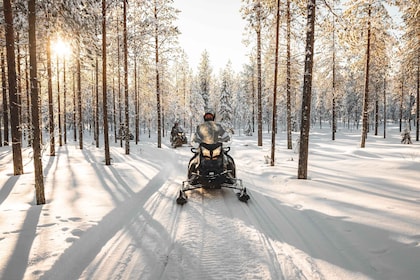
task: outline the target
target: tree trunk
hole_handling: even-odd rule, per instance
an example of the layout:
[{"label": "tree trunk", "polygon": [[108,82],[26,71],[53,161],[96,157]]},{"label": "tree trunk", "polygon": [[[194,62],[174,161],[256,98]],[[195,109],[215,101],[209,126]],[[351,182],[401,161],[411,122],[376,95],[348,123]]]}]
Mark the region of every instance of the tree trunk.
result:
[{"label": "tree trunk", "polygon": [[279,33],[280,11],[280,0],[277,0],[276,24],[276,39],[275,52],[274,75],[273,98],[272,126],[272,130],[271,153],[271,160],[270,165],[274,167],[275,159],[275,141],[277,122],[277,87],[278,65],[278,59],[279,37]]},{"label": "tree trunk", "polygon": [[66,59],[64,56],[63,61],[63,105],[64,103],[63,110],[63,132],[64,144],[67,144],[67,122],[66,118],[67,112],[66,106],[67,102],[67,96],[66,77]]},{"label": "tree trunk", "polygon": [[105,165],[111,165],[110,154],[109,144],[108,125],[108,119],[107,96],[107,54],[106,49],[107,51],[106,44],[107,43],[106,36],[106,0],[102,0],[102,79],[103,101],[103,112],[104,134],[104,138],[105,160]]},{"label": "tree trunk", "polygon": [[159,59],[159,43],[158,32],[158,28],[157,21],[158,23],[157,13],[156,0],[155,3],[154,15],[155,19],[155,53],[156,75],[156,89],[157,111],[157,118],[158,124],[157,122],[158,138],[158,145],[157,143],[158,148],[161,148],[161,139],[162,137],[161,132],[162,128],[161,123],[161,114],[160,93],[160,88]]},{"label": "tree trunk", "polygon": [[95,129],[94,133],[95,137],[96,146],[98,149],[100,145],[99,136],[99,65],[98,56],[96,56],[95,61],[95,119],[94,121],[95,125]]},{"label": "tree trunk", "polygon": [[332,68],[332,95],[333,93],[332,100],[332,140],[335,140],[335,136],[337,128],[336,127],[336,77],[336,59],[335,38],[335,18],[334,16],[333,23],[333,47]]},{"label": "tree trunk", "polygon": [[2,142],[4,146],[8,146],[9,144],[9,110],[7,94],[7,79],[4,54],[3,47],[1,48],[0,57],[1,62],[2,82],[2,93],[3,99],[2,97],[3,109],[3,116],[4,138]]},{"label": "tree trunk", "polygon": [[17,90],[17,84],[16,69],[14,28],[12,8],[10,0],[3,0],[4,11],[5,29],[6,48],[8,72],[9,99],[10,109],[10,118],[12,142],[14,175],[19,175],[23,174],[23,169],[21,145],[22,135],[20,128],[20,124],[19,109],[20,105]]},{"label": "tree trunk", "polygon": [[117,62],[118,68],[117,66],[118,72],[117,70],[118,77],[118,81],[117,79],[118,85],[118,110],[119,118],[118,131],[118,135],[120,139],[120,147],[123,147],[123,140],[122,136],[123,132],[122,118],[121,99],[121,79],[120,60],[120,42],[119,29],[119,25],[117,22]]},{"label": "tree trunk", "polygon": [[77,117],[76,119],[77,113],[77,96],[76,81],[75,72],[73,72],[73,80],[72,78],[73,84],[73,140],[76,141],[77,141],[77,128],[76,130],[77,124]]},{"label": "tree trunk", "polygon": [[378,135],[379,121],[379,105],[378,96],[376,92],[375,97],[376,95],[375,106],[375,122],[374,135],[376,136]]},{"label": "tree trunk", "polygon": [[77,60],[76,64],[77,84],[77,99],[78,113],[79,143],[79,148],[83,150],[83,128],[82,99],[81,94],[82,96],[81,83],[81,69],[80,46],[78,46],[78,51],[76,59]]},{"label": "tree trunk", "polygon": [[124,82],[125,104],[125,154],[130,154],[130,139],[129,118],[129,106],[128,85],[128,53],[127,32],[127,4],[128,0],[124,0],[124,31],[123,29],[124,37]]},{"label": "tree trunk", "polygon": [[387,108],[386,91],[386,75],[384,75],[384,86],[383,90],[384,106],[384,125],[383,130],[384,140],[386,137],[386,133],[387,117]]},{"label": "tree trunk", "polygon": [[362,132],[361,141],[361,148],[365,148],[365,144],[367,136],[368,130],[368,126],[369,92],[369,81],[370,59],[370,51],[371,29],[371,7],[369,4],[368,15],[368,23],[367,38],[366,55],[365,86],[364,91],[363,114]]},{"label": "tree trunk", "polygon": [[301,126],[299,155],[298,172],[298,179],[307,179],[308,148],[309,146],[310,115],[311,109],[312,87],[313,56],[314,46],[315,20],[316,0],[308,0],[307,9],[307,25],[305,58],[304,79],[303,85],[302,108]]},{"label": "tree trunk", "polygon": [[112,95],[113,99],[113,116],[114,134],[114,140],[116,144],[117,142],[117,137],[118,133],[117,124],[117,118],[116,101],[115,84],[115,80],[113,75]]},{"label": "tree trunk", "polygon": [[287,41],[287,55],[286,86],[286,101],[287,111],[286,109],[287,115],[287,149],[292,149],[292,120],[291,113],[292,115],[291,98],[291,21],[290,4],[290,0],[287,0],[287,11],[286,9],[287,17],[287,35],[286,33]]},{"label": "tree trunk", "polygon": [[27,111],[26,118],[26,122],[28,125],[28,146],[31,147],[32,145],[32,131],[30,125],[32,121],[31,116],[31,106],[30,102],[31,100],[30,96],[31,92],[30,93],[29,78],[29,72],[28,57],[25,57],[25,78],[26,98],[26,113]]},{"label": "tree trunk", "polygon": [[137,58],[134,58],[134,82],[135,104],[135,143],[138,144],[139,140],[140,131],[139,124],[139,98],[138,89],[137,66]]},{"label": "tree trunk", "polygon": [[419,134],[420,128],[419,130],[420,115],[420,111],[419,113],[420,107],[419,105],[420,101],[420,50],[418,51],[417,62],[417,83],[416,102],[416,141],[419,141]]},{"label": "tree trunk", "polygon": [[62,146],[63,143],[62,138],[62,114],[61,109],[60,82],[59,62],[59,58],[57,54],[57,101],[58,113],[58,117],[59,141],[59,146]]},{"label": "tree trunk", "polygon": [[28,0],[28,7],[29,36],[30,76],[31,97],[32,117],[32,122],[33,134],[32,138],[34,167],[36,199],[37,205],[46,204],[44,190],[43,172],[40,135],[41,135],[39,115],[39,102],[38,89],[37,66],[36,39],[36,0]]},{"label": "tree trunk", "polygon": [[401,91],[400,106],[400,110],[399,114],[400,112],[399,121],[399,132],[402,132],[402,128],[403,112],[403,108],[404,92],[404,84],[403,79],[402,77],[401,86]]},{"label": "tree trunk", "polygon": [[52,84],[52,80],[51,59],[51,44],[50,37],[48,37],[47,42],[47,68],[48,90],[48,97],[49,119],[49,123],[50,145],[50,156],[55,156],[55,151],[54,120],[54,112],[53,103]]},{"label": "tree trunk", "polygon": [[257,119],[258,125],[258,146],[262,146],[263,145],[262,140],[262,73],[261,66],[262,68],[261,55],[261,4],[258,0],[257,7],[257,61],[257,115],[258,121]]}]

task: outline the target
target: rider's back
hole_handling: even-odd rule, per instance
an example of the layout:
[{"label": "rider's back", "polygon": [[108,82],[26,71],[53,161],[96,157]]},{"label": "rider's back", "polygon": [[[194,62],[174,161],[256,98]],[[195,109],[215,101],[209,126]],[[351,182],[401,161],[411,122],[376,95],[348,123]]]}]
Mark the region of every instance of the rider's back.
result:
[{"label": "rider's back", "polygon": [[207,121],[197,126],[195,137],[195,142],[201,143],[212,144],[223,141],[226,141],[225,136],[226,138],[226,133],[222,126],[219,124],[213,121]]}]

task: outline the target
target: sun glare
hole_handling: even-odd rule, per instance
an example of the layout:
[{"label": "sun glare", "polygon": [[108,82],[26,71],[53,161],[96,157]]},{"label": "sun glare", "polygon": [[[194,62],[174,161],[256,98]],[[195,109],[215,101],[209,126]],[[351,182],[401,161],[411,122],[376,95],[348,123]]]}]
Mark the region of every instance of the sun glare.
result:
[{"label": "sun glare", "polygon": [[51,48],[54,54],[59,57],[63,58],[67,58],[70,56],[71,52],[71,48],[68,42],[63,40],[62,38],[58,38],[57,40],[52,42],[51,44]]}]

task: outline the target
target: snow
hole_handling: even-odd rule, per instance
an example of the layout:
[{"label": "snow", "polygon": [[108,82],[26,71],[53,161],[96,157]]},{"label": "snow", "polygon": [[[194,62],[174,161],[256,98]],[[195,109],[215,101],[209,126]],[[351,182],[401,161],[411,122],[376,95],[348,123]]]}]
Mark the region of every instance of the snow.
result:
[{"label": "snow", "polygon": [[57,155],[51,158],[46,150],[43,155],[47,205],[37,206],[35,202],[32,155],[30,149],[23,149],[25,175],[13,176],[11,147],[0,147],[0,279],[418,279],[420,272],[420,144],[405,145],[400,143],[400,133],[396,127],[387,130],[387,137],[369,135],[365,148],[359,148],[360,131],[339,130],[333,142],[329,128],[311,130],[307,180],[296,180],[298,156],[293,150],[286,150],[286,136],[283,131],[277,136],[276,166],[270,167],[265,158],[270,154],[270,134],[264,135],[264,147],[257,147],[256,136],[234,135],[230,152],[236,162],[238,177],[242,179],[251,197],[248,203],[240,202],[232,190],[194,191],[189,194],[189,202],[182,207],[174,202],[180,185],[185,178],[188,160],[192,155],[188,145],[172,150],[168,138],[164,138],[162,148],[158,150],[155,137],[147,138],[143,135],[139,144],[130,143],[131,155],[125,155],[123,149],[111,139],[112,166],[104,166],[104,151],[87,140],[83,150],[78,149],[78,143],[70,141],[66,146],[56,147]]}]

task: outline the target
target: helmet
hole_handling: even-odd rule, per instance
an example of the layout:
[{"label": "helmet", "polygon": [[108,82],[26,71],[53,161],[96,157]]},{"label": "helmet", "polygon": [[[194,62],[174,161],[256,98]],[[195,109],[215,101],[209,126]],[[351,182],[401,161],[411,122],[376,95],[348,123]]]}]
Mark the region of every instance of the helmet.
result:
[{"label": "helmet", "polygon": [[215,119],[215,114],[213,110],[209,109],[207,110],[206,111],[203,117],[204,119],[204,121],[214,121]]}]

